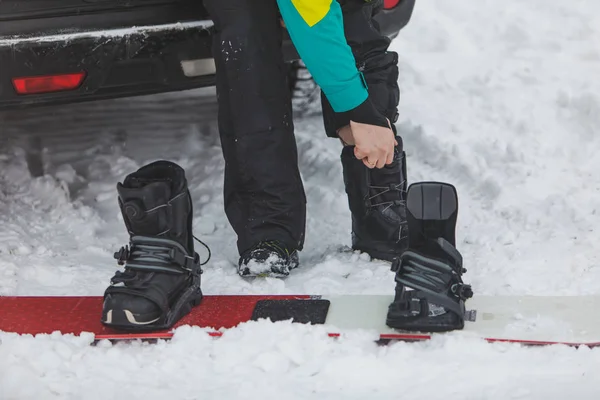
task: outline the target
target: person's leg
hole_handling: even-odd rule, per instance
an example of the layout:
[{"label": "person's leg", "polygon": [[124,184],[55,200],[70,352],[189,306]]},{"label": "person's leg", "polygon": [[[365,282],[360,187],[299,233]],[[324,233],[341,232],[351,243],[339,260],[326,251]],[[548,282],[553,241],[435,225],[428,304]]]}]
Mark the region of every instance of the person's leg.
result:
[{"label": "person's leg", "polygon": [[242,256],[240,262],[245,265],[254,258],[265,256],[265,251],[253,252],[255,247],[276,241],[275,249],[284,248],[289,254],[302,249],[304,241],[306,199],[299,171],[290,96],[281,48],[282,35],[276,0],[204,0],[205,5],[215,24],[213,51],[217,69],[217,90],[219,110],[219,128],[224,158],[226,162],[224,196],[226,214],[238,237],[238,250]]},{"label": "person's leg", "polygon": [[[407,242],[407,232],[405,203],[407,183],[406,178],[406,163],[401,138],[397,137],[398,145],[395,152],[394,162],[381,169],[369,169],[359,160],[355,159],[353,146],[345,146],[341,155],[346,190],[352,215],[352,248],[369,253],[373,257],[387,260],[391,260],[405,250]],[[353,51],[359,70],[363,73],[369,89],[369,95],[377,109],[389,119],[396,135],[396,129],[393,124],[398,118],[397,108],[399,100],[397,53],[388,50],[390,39],[380,33],[377,23],[372,17],[380,9],[382,1],[340,0],[342,6],[346,38]],[[347,122],[339,120],[326,98],[322,95],[323,115],[326,134],[331,137],[338,137],[337,130]]]}]

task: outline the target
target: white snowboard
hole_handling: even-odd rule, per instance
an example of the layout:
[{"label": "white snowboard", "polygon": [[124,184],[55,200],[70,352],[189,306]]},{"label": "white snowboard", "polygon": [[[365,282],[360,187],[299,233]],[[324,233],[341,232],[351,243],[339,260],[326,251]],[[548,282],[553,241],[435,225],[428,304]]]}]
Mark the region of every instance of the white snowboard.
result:
[{"label": "white snowboard", "polygon": [[[465,326],[463,330],[448,333],[480,337],[490,341],[506,341],[530,344],[551,344],[558,343],[572,345],[584,345],[595,346],[600,345],[600,323],[594,318],[595,313],[600,307],[600,296],[545,297],[539,296],[476,296],[466,302],[467,311],[475,311],[475,321],[465,321]],[[385,324],[388,306],[393,300],[393,296],[369,295],[348,295],[350,296],[322,297],[331,301],[326,324],[343,331],[350,329],[371,329],[380,333],[382,339],[403,339],[426,340],[433,336],[447,333],[431,333],[405,332],[389,328]]]}]

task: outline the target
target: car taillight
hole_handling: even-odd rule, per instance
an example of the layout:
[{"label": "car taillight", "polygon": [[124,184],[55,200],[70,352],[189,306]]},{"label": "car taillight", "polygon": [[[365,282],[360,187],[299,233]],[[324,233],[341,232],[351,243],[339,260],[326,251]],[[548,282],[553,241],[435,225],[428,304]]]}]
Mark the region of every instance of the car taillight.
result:
[{"label": "car taillight", "polygon": [[401,0],[384,0],[384,8],[387,9],[391,9],[397,6],[400,1]]},{"label": "car taillight", "polygon": [[85,72],[78,72],[78,73],[54,75],[29,77],[12,78],[13,85],[17,93],[22,95],[31,94],[35,94],[55,92],[77,89],[81,84],[85,77]]}]

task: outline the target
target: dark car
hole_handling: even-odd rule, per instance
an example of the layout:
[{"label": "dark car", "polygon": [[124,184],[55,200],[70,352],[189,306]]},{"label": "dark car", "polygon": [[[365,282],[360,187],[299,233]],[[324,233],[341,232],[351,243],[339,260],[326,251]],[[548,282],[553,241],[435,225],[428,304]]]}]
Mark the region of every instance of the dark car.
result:
[{"label": "dark car", "polygon": [[[215,66],[211,54],[212,21],[200,0],[0,0],[0,109],[24,107],[35,105],[58,104],[183,90],[215,85]],[[377,16],[382,32],[390,37],[395,37],[411,18],[415,0],[385,0],[383,9]],[[301,62],[284,28],[283,46],[284,56],[290,67],[292,86]]]}]

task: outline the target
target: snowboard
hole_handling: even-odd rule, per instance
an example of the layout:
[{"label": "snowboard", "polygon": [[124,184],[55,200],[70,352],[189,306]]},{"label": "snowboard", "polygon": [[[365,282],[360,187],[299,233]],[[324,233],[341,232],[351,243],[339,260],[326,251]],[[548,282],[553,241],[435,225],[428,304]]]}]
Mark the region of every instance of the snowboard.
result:
[{"label": "snowboard", "polygon": [[600,346],[600,326],[593,316],[600,305],[600,296],[547,297],[541,296],[476,296],[468,301],[464,329],[450,332],[438,333],[403,331],[390,328],[385,324],[388,307],[394,296],[382,295],[350,295],[330,296],[308,295],[207,295],[201,303],[169,330],[146,332],[126,332],[110,329],[101,324],[102,297],[0,297],[0,331],[22,334],[49,334],[56,331],[66,334],[94,333],[96,340],[136,340],[171,339],[177,327],[188,325],[206,328],[209,335],[219,337],[227,330],[254,320],[269,319],[274,322],[292,319],[292,323],[319,324],[325,326],[329,337],[337,338],[352,330],[364,330],[376,333],[381,340],[422,341],[443,335],[453,335],[483,339],[492,342],[513,342],[528,345],[541,345],[560,344],[574,346]]}]

